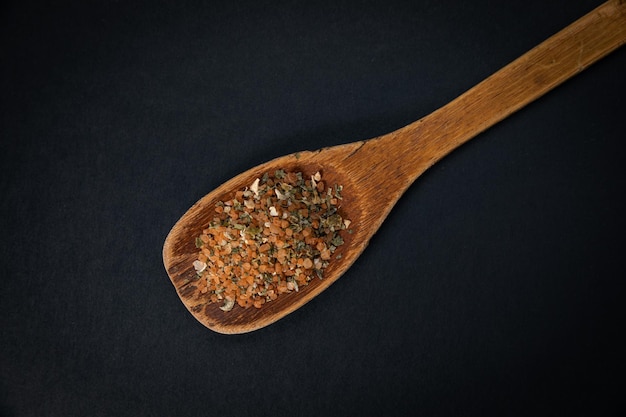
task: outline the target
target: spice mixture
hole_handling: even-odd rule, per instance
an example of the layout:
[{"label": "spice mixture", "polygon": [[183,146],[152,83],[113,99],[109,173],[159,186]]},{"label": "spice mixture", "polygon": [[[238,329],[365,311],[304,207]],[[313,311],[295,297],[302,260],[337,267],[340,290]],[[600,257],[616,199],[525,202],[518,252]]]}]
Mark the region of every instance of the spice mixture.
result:
[{"label": "spice mixture", "polygon": [[298,290],[314,278],[323,278],[323,273],[337,248],[344,243],[340,231],[349,228],[350,221],[341,217],[338,210],[341,199],[342,185],[326,186],[319,172],[306,179],[301,172],[288,172],[277,170],[257,179],[247,188],[237,192],[231,200],[217,202],[214,207],[215,217],[195,242],[199,251],[197,260],[193,264],[199,279],[199,290],[209,296],[211,302],[222,302],[221,310],[230,311],[236,304],[245,308],[253,306],[259,309],[264,303],[274,300],[281,294]]}]

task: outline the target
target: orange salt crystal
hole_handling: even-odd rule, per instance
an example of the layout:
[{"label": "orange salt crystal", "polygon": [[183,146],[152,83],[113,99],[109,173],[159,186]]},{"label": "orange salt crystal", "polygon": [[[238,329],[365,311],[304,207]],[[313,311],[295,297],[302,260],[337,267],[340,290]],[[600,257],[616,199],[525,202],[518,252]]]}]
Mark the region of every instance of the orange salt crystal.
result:
[{"label": "orange salt crystal", "polygon": [[282,229],[278,226],[272,223],[269,228],[270,232],[270,233],[275,234],[280,234],[281,230]]}]

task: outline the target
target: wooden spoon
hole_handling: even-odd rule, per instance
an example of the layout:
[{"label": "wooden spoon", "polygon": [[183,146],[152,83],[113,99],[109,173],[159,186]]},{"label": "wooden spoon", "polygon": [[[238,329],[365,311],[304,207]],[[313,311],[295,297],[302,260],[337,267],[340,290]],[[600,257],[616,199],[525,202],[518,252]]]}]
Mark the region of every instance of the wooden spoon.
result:
[{"label": "wooden spoon", "polygon": [[[427,169],[454,149],[579,72],[626,42],[626,0],[613,0],[605,3],[556,34],[448,104],[425,117],[401,129],[377,138],[322,149],[314,152],[306,151],[277,158],[240,174],[206,195],[188,210],[174,226],[165,240],[163,251],[164,266],[183,303],[198,321],[214,331],[228,334],[249,332],[271,324],[302,306],[335,282],[355,261],[406,189]],[[236,307],[229,312],[220,311],[220,304],[212,303],[197,288],[193,263],[197,255],[195,239],[213,218],[213,205],[235,191],[251,185],[254,179],[277,169],[304,172],[307,176],[322,171],[326,184],[343,184],[342,216],[352,221],[353,234],[344,233],[345,242],[336,252],[341,259],[333,258],[322,279],[315,279],[297,292],[282,295],[258,309]]]}]

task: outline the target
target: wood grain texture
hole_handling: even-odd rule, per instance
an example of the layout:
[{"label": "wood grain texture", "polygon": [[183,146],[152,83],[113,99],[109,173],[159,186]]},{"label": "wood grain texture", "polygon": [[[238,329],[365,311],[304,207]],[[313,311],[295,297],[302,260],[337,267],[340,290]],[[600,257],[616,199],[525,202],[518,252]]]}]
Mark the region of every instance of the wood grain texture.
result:
[{"label": "wood grain texture", "polygon": [[[249,332],[271,324],[305,304],[337,280],[358,258],[404,191],[428,168],[456,148],[573,76],[626,42],[626,1],[613,0],[605,3],[539,45],[440,109],[405,127],[381,137],[318,150],[284,156],[253,168],[235,177],[202,198],[188,210],[174,226],[167,237],[163,249],[163,257],[165,268],[183,303],[196,319],[212,330],[228,334]],[[236,191],[250,185],[254,179],[279,168],[311,174],[321,170],[327,184],[343,184],[344,190],[340,213],[352,222],[354,233],[350,235],[344,233],[345,243],[336,253],[342,255],[341,260],[333,259],[322,280],[314,280],[298,292],[283,295],[259,309],[236,307],[226,314],[197,290],[193,265],[197,252],[194,241],[211,219],[213,206],[217,201],[229,198]]]}]

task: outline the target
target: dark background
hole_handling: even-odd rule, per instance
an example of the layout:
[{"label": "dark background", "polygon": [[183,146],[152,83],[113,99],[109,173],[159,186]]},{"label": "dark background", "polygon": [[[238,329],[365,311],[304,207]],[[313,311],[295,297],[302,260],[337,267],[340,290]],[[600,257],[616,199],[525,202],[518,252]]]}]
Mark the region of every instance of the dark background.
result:
[{"label": "dark background", "polygon": [[160,249],[171,226],[196,200],[239,172],[280,155],[373,137],[406,125],[441,106],[597,5],[600,1],[386,1],[342,2],[338,1],[274,2],[14,2],[1,8],[1,167],[0,416],[288,416],[554,414],[614,415],[625,402],[617,381],[623,380],[623,276],[626,49],[622,49],[462,147],[429,170],[406,193],[360,259],[337,283],[303,308],[267,328],[246,335],[224,336],[204,328],[185,310],[163,268]]}]

